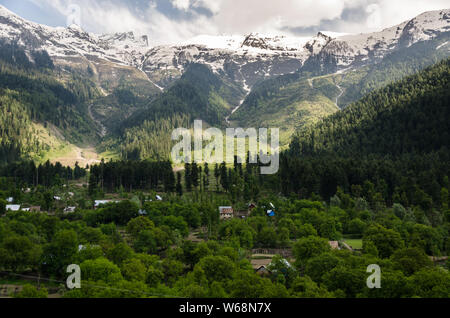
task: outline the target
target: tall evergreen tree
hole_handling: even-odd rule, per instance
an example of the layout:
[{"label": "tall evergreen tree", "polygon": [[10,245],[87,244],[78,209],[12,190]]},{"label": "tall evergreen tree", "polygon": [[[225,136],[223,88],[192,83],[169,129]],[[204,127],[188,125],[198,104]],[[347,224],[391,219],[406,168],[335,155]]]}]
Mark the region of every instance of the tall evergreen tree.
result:
[{"label": "tall evergreen tree", "polygon": [[191,168],[191,164],[189,163],[185,163],[185,179],[186,189],[188,192],[192,190],[192,181]]},{"label": "tall evergreen tree", "polygon": [[229,189],[228,171],[227,170],[226,164],[227,163],[223,162],[220,167],[220,180],[221,184],[225,191],[228,191]]},{"label": "tall evergreen tree", "polygon": [[197,189],[199,185],[199,168],[196,162],[193,162],[191,168],[191,177],[192,185],[193,185],[195,189]]},{"label": "tall evergreen tree", "polygon": [[177,179],[176,190],[178,195],[181,196],[183,195],[183,190],[181,182],[181,178],[182,178],[181,172],[177,172]]}]

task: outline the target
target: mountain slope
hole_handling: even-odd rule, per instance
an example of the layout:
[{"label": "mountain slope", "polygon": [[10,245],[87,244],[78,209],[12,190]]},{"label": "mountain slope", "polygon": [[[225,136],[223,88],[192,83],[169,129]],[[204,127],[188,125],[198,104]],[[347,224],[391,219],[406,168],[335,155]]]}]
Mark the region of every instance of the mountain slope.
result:
[{"label": "mountain slope", "polygon": [[190,128],[196,118],[204,121],[204,126],[213,125],[217,127],[226,127],[225,116],[231,112],[233,106],[244,96],[245,92],[233,82],[227,81],[213,73],[207,66],[199,64],[191,64],[183,75],[181,79],[177,81],[161,95],[150,101],[144,109],[138,111],[120,124],[114,135],[104,143],[105,149],[111,150],[118,147],[122,157],[130,159],[143,159],[148,158],[168,160],[172,146],[171,135],[173,130],[177,128]]},{"label": "mountain slope", "polygon": [[290,149],[282,154],[280,160],[280,179],[283,192],[287,195],[294,193],[304,197],[309,197],[314,193],[328,199],[338,194],[341,199],[346,200],[342,193],[351,193],[354,197],[359,198],[358,206],[362,210],[369,206],[379,212],[384,211],[385,203],[390,205],[397,203],[405,207],[413,207],[414,217],[424,224],[430,224],[442,218],[432,207],[439,207],[448,199],[442,196],[441,189],[448,187],[448,175],[450,175],[450,129],[448,121],[450,109],[450,58],[416,74],[372,93],[338,113],[324,119],[315,125],[301,130],[290,145]]},{"label": "mountain slope", "polygon": [[290,83],[290,79],[295,76],[293,75],[265,81],[256,85],[240,107],[230,118],[233,125],[240,127],[280,127],[280,140],[282,145],[288,144],[297,127],[312,124],[320,119],[332,114],[339,110],[335,105],[332,98],[316,89],[313,89],[306,78],[295,75],[297,79]]},{"label": "mountain slope", "polygon": [[165,88],[181,77],[191,63],[206,64],[215,72],[226,76],[242,85],[252,86],[259,81],[272,77],[295,72],[301,67],[318,74],[332,73],[346,68],[372,64],[395,50],[412,45],[418,42],[431,40],[440,34],[450,30],[450,9],[427,12],[396,26],[375,33],[339,36],[322,32],[313,37],[267,36],[255,33],[244,36],[200,36],[178,45],[150,47],[151,40],[146,36],[138,36],[131,32],[108,35],[97,35],[85,32],[77,26],[66,28],[53,28],[26,21],[0,5],[0,38],[18,42],[28,48],[46,50],[57,64],[71,63],[80,64],[89,64],[101,74],[106,76],[111,68],[123,71],[133,67],[137,72],[144,72],[153,88]]},{"label": "mountain slope", "polygon": [[291,152],[299,155],[322,154],[335,154],[349,156],[357,156],[373,154],[383,154],[397,155],[408,153],[427,153],[445,148],[450,150],[450,125],[448,121],[450,117],[450,58],[415,75],[408,77],[401,81],[374,92],[342,111],[325,119],[316,125],[300,131],[291,144]]},{"label": "mountain slope", "polygon": [[97,138],[94,123],[84,116],[86,109],[85,102],[99,94],[94,83],[81,78],[75,74],[59,76],[48,55],[40,51],[25,51],[15,45],[0,43],[0,96],[1,100],[0,131],[0,141],[2,145],[3,161],[17,160],[21,156],[37,158],[42,157],[54,147],[67,141],[71,143],[86,143],[96,142]]},{"label": "mountain slope", "polygon": [[[336,112],[374,90],[415,72],[449,55],[450,9],[428,12],[394,27],[376,33],[341,36],[324,32],[308,38],[251,34],[244,36],[201,36],[181,44],[150,47],[151,39],[130,32],[105,35],[91,34],[74,25],[67,28],[54,28],[26,21],[0,5],[0,38],[4,44],[24,53],[7,62],[14,67],[18,61],[48,68],[52,65],[50,77],[76,96],[72,101],[63,100],[55,109],[33,106],[30,118],[36,124],[51,123],[60,134],[74,142],[81,143],[87,139],[92,147],[100,140],[104,149],[124,153],[134,158],[145,158],[157,153],[158,146],[152,145],[148,136],[157,139],[163,133],[165,142],[169,130],[180,125],[188,125],[196,118],[202,119],[209,124],[224,128],[229,125],[245,127],[281,127],[282,144],[287,145],[296,129],[313,124],[323,118]],[[29,73],[24,77],[14,74],[15,80],[30,83]],[[45,88],[41,96],[52,96],[60,94]],[[6,72],[4,76],[10,81],[11,75]],[[9,83],[5,88],[16,90]]]},{"label": "mountain slope", "polygon": [[231,117],[235,125],[244,125],[248,123],[262,127],[271,126],[282,127],[283,140],[288,140],[295,130],[314,123],[321,119],[336,112],[373,91],[417,72],[450,56],[450,32],[439,34],[434,40],[419,42],[411,46],[401,48],[388,54],[377,63],[353,69],[337,71],[336,73],[317,76],[308,71],[308,67],[303,68],[296,74],[285,75],[274,79],[270,79],[257,84],[253,87],[252,91],[239,109]]}]

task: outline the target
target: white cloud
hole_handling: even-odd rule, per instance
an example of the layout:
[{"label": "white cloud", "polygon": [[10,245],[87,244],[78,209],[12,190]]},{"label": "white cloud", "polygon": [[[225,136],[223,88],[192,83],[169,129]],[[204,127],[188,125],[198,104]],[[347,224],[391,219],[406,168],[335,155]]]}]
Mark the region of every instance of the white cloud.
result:
[{"label": "white cloud", "polygon": [[175,8],[187,11],[189,8],[191,4],[191,1],[189,0],[170,0],[172,4]]},{"label": "white cloud", "polygon": [[340,16],[344,8],[345,0],[285,0],[271,1],[249,0],[244,1],[236,0],[226,0],[222,2],[221,10],[214,18],[217,25],[226,32],[251,32],[255,31],[266,32],[276,32],[285,27],[296,27],[309,26],[319,24],[322,19],[333,19]]}]

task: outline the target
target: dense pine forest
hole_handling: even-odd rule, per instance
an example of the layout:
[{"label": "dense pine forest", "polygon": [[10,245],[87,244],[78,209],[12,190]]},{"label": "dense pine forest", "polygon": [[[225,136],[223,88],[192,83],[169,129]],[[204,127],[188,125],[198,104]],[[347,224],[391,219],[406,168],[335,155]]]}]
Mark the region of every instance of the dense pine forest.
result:
[{"label": "dense pine forest", "polygon": [[448,59],[424,71],[368,95],[347,109],[325,119],[314,127],[303,129],[291,144],[291,152],[302,155],[331,153],[349,156],[375,154],[386,154],[395,156],[406,153],[424,154],[450,146],[449,125],[447,120],[450,114],[448,104],[450,89],[449,77],[450,71],[450,61]]},{"label": "dense pine forest", "polygon": [[282,190],[287,194],[291,192],[307,194],[316,193],[327,199],[333,196],[338,187],[349,193],[357,195],[362,188],[372,187],[375,194],[388,203],[401,203],[406,206],[419,205],[431,213],[433,207],[439,207],[446,199],[441,197],[441,188],[448,188],[449,165],[450,161],[449,150],[450,141],[448,120],[449,116],[449,59],[419,73],[371,94],[341,112],[327,118],[315,126],[301,130],[291,144],[290,149],[281,160]]}]

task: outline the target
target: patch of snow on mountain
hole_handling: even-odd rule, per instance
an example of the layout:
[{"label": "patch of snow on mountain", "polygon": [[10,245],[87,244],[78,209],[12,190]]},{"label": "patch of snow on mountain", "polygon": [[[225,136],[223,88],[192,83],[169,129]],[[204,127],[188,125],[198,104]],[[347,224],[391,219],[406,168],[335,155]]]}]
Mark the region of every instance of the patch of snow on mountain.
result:
[{"label": "patch of snow on mountain", "polygon": [[207,48],[213,49],[217,49],[236,50],[240,47],[245,38],[244,36],[236,35],[227,36],[223,35],[219,36],[200,35],[180,44],[181,46],[196,45],[203,46]]}]

